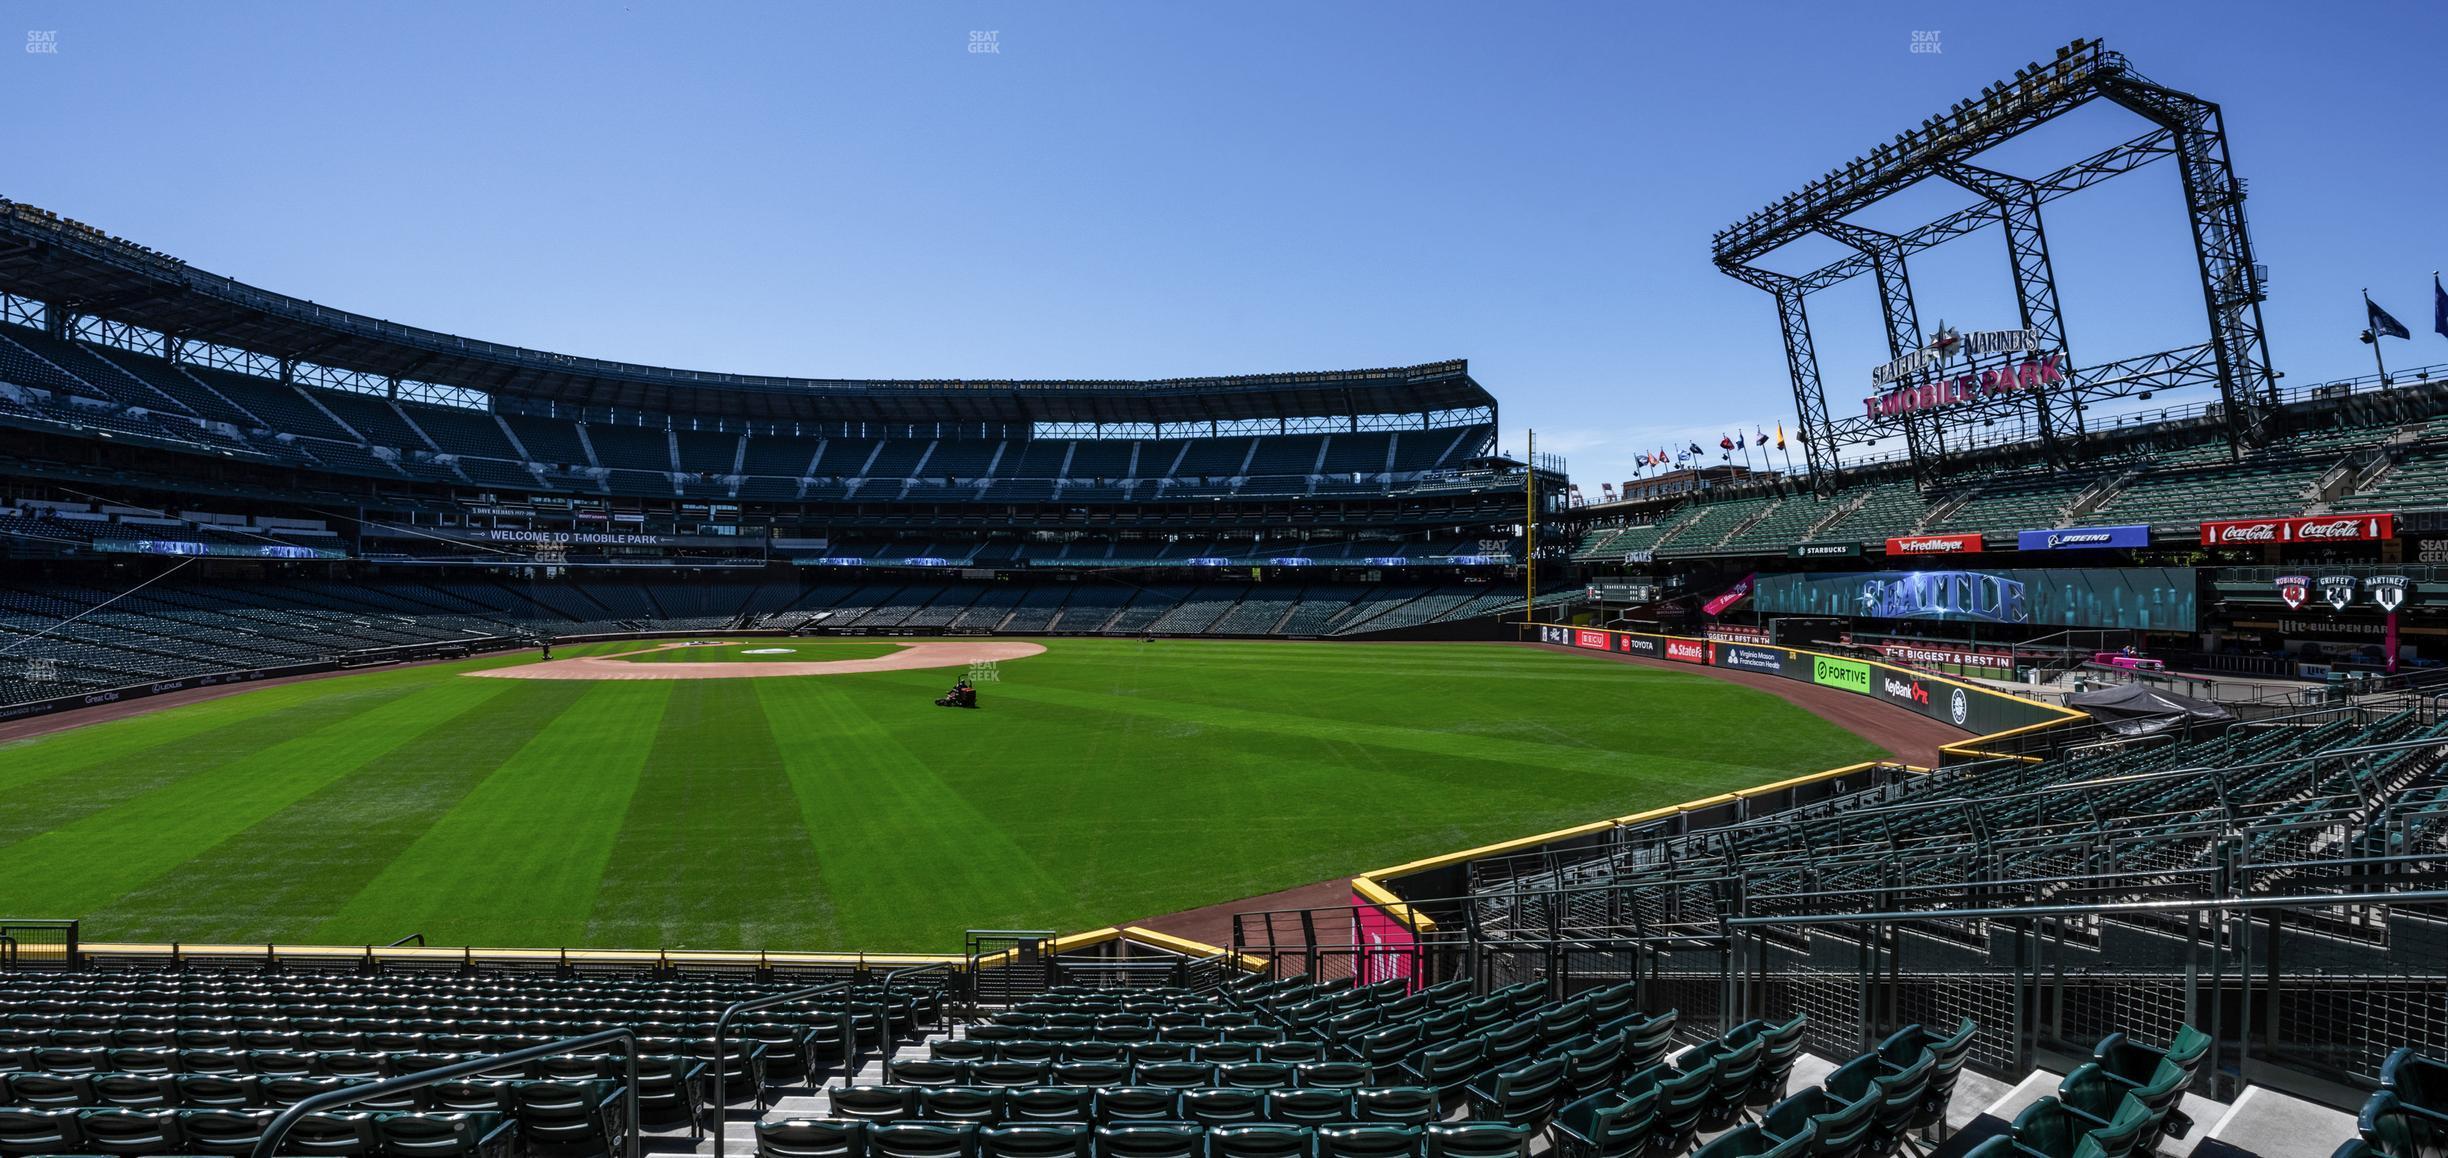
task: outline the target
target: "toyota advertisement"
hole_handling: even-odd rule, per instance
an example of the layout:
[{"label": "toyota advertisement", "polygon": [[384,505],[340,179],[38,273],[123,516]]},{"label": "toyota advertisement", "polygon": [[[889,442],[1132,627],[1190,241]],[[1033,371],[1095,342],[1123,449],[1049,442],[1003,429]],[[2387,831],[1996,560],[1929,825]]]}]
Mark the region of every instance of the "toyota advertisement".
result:
[{"label": "toyota advertisement", "polygon": [[1763,573],[1754,580],[1752,607],[1760,613],[1944,622],[1978,622],[2046,627],[2189,631],[2197,628],[2198,599],[2193,568],[2004,568],[1814,573]]}]

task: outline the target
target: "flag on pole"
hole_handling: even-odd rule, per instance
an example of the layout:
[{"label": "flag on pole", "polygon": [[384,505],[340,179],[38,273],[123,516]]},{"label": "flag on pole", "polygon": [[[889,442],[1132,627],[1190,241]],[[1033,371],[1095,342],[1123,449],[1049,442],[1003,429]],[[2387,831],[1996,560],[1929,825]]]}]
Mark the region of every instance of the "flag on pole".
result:
[{"label": "flag on pole", "polygon": [[1703,455],[1704,451],[1698,443],[1695,441],[1689,444],[1689,454],[1695,456]]},{"label": "flag on pole", "polygon": [[2410,333],[2404,325],[2370,299],[2366,293],[2367,312],[2371,331],[2376,337],[2393,337],[2401,339],[2410,339]]},{"label": "flag on pole", "polygon": [[2448,338],[2448,290],[2442,287],[2439,274],[2435,271],[2434,279],[2435,299],[2435,331]]},{"label": "flag on pole", "polygon": [[1766,445],[1769,439],[1765,431],[1755,425],[1755,431],[1756,439],[1753,445],[1758,446],[1762,446]]},{"label": "flag on pole", "polygon": [[1722,450],[1730,451],[1735,445],[1734,441],[1728,436],[1721,434],[1719,445]]},{"label": "flag on pole", "polygon": [[1781,451],[1786,449],[1786,437],[1784,429],[1780,421],[1775,437],[1776,441],[1776,447]]}]

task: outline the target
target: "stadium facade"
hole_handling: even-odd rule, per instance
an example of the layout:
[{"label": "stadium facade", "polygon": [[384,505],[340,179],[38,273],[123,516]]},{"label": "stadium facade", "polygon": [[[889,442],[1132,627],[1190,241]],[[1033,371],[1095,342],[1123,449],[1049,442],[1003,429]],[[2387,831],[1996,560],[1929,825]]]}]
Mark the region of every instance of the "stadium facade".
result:
[{"label": "stadium facade", "polygon": [[[1496,454],[1497,401],[1458,360],[1395,368],[1143,381],[862,381],[760,377],[635,365],[506,346],[397,324],[250,287],[30,205],[3,204],[0,218],[0,453],[14,464],[0,516],[11,572],[9,702],[87,695],[219,673],[609,632],[761,628],[817,632],[1294,635],[1484,634],[1520,602],[1526,464]],[[176,565],[180,573],[94,611],[109,594]],[[301,615],[306,633],[274,640],[256,629]],[[1540,470],[1547,494],[1565,493],[1560,461]]]}]

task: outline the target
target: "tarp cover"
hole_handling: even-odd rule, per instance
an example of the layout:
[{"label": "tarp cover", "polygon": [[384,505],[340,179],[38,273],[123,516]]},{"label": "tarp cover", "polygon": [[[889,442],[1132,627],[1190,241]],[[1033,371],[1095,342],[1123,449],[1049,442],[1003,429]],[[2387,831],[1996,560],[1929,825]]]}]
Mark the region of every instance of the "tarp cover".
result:
[{"label": "tarp cover", "polygon": [[2220,705],[2134,683],[2113,686],[2075,694],[2066,699],[2066,706],[2089,714],[2123,735],[2150,734],[2189,723],[2195,726],[2221,724],[2236,719],[2233,713]]}]

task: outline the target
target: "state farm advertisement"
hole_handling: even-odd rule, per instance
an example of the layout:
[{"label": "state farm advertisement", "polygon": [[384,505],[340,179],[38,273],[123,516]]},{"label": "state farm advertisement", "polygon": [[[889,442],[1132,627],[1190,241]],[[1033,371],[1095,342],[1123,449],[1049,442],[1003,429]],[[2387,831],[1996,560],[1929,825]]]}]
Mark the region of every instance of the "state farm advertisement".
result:
[{"label": "state farm advertisement", "polygon": [[1685,662],[1700,664],[1708,664],[1708,645],[1701,641],[1669,638],[1665,643],[1665,653],[1668,658]]},{"label": "state farm advertisement", "polygon": [[2389,540],[2395,538],[2395,513],[2325,516],[2264,518],[2260,519],[2205,521],[2200,524],[2200,543],[2206,546],[2247,546],[2271,544],[2347,542]]}]

